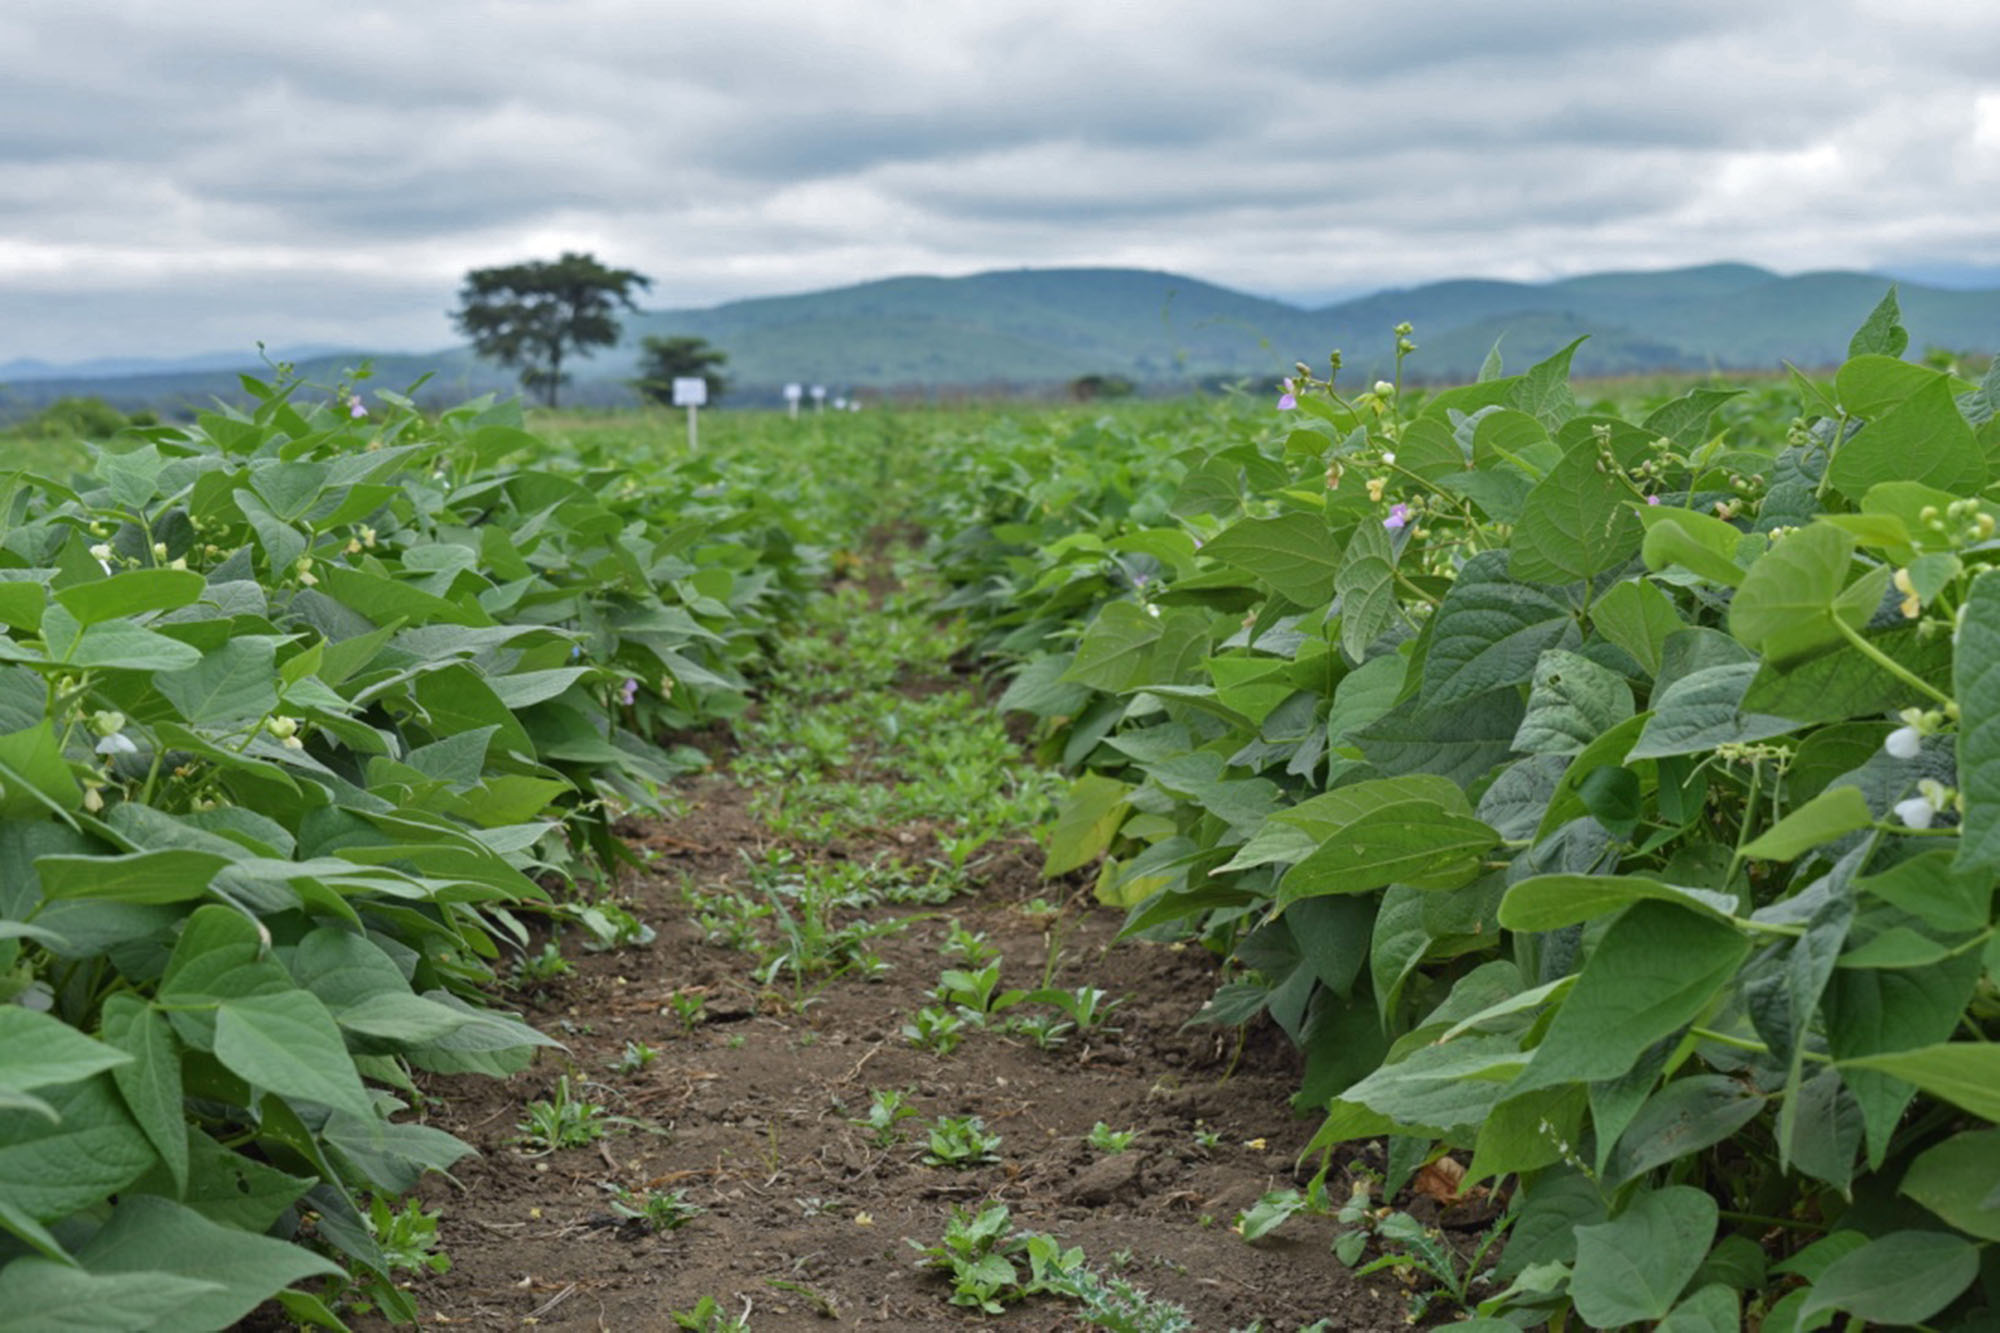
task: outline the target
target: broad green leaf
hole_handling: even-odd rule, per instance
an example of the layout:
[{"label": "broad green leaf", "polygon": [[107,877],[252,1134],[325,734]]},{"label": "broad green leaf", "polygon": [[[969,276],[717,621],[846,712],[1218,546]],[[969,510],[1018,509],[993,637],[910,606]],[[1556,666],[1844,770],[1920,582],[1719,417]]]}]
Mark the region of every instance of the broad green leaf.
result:
[{"label": "broad green leaf", "polygon": [[233,998],[222,1002],[216,1013],[214,1048],[217,1060],[240,1078],[285,1097],[320,1104],[364,1118],[373,1116],[373,1104],[363,1087],[332,1016],[318,998],[303,990]]},{"label": "broad green leaf", "polygon": [[1584,1226],[1601,1222],[1606,1218],[1606,1200],[1593,1181],[1576,1171],[1552,1170],[1521,1181],[1519,1191],[1523,1201],[1495,1271],[1501,1281],[1510,1281],[1530,1265],[1551,1263],[1570,1264],[1577,1258],[1577,1231]]},{"label": "broad green leaf", "polygon": [[1685,627],[1685,623],[1667,595],[1651,582],[1641,578],[1618,583],[1591,607],[1591,621],[1598,633],[1631,656],[1650,675],[1658,673],[1665,640],[1675,631]]},{"label": "broad green leaf", "polygon": [[1908,345],[1909,335],[1901,325],[1896,286],[1892,284],[1881,300],[1851,338],[1847,353],[1849,359],[1866,356],[1901,357]]},{"label": "broad green leaf", "polygon": [[1279,882],[1279,905],[1323,894],[1368,892],[1394,882],[1425,889],[1451,889],[1478,875],[1484,853],[1499,842],[1498,835],[1480,820],[1450,812],[1429,801],[1408,801],[1373,809],[1344,825],[1302,861],[1292,867]]},{"label": "broad green leaf", "polygon": [[1588,812],[1580,795],[1581,789],[1594,773],[1603,768],[1622,765],[1650,718],[1650,714],[1641,714],[1627,720],[1599,736],[1567,765],[1549,798],[1534,834],[1535,841],[1540,842],[1566,823]]},{"label": "broad green leaf", "polygon": [[1581,637],[1567,606],[1545,591],[1517,581],[1505,572],[1505,554],[1488,551],[1467,562],[1434,617],[1431,646],[1424,667],[1421,697],[1428,708],[1442,708],[1502,687],[1527,683],[1544,651],[1554,648],[1575,648]]},{"label": "broad green leaf", "polygon": [[1945,1043],[1842,1060],[1838,1067],[1870,1070],[1907,1081],[1923,1091],[1990,1121],[2000,1122],[2000,1044],[1977,1042]]},{"label": "broad green leaf", "polygon": [[130,1057],[115,1047],[101,1044],[50,1015],[9,1004],[0,1006],[0,1093],[21,1092],[54,1084],[76,1082],[129,1061]]},{"label": "broad green leaf", "polygon": [[[1518,378],[1505,400],[1510,406],[1536,417],[1547,429],[1554,431],[1576,413],[1576,401],[1568,383],[1571,363],[1576,350],[1588,335],[1575,339],[1543,361],[1532,366]],[[1502,384],[1508,381],[1500,380],[1491,383]]]},{"label": "broad green leaf", "polygon": [[1350,737],[1365,758],[1383,773],[1395,776],[1429,773],[1469,787],[1508,757],[1524,708],[1518,688],[1504,687],[1485,694],[1472,696],[1450,706],[1435,706],[1422,702],[1418,695],[1405,700],[1379,719],[1353,732]]},{"label": "broad green leaf", "polygon": [[1743,711],[1742,701],[1759,668],[1755,661],[1701,668],[1675,680],[1656,696],[1641,735],[1625,757],[1639,759],[1709,752],[1723,744],[1752,742],[1798,730],[1805,724],[1786,718]]},{"label": "broad green leaf", "polygon": [[50,813],[73,813],[82,807],[84,793],[64,756],[51,722],[44,719],[27,728],[0,737],[0,818],[17,819],[35,818]]},{"label": "broad green leaf", "polygon": [[1899,1189],[1960,1231],[1991,1241],[2000,1240],[2000,1129],[1959,1133],[1923,1153],[1908,1167]]},{"label": "broad green leaf", "polygon": [[1444,1129],[1480,1123],[1508,1091],[1507,1084],[1527,1060],[1514,1037],[1470,1037],[1455,1042],[1420,1047],[1400,1062],[1383,1066],[1340,1094],[1343,1101],[1365,1106],[1403,1125]]},{"label": "broad green leaf", "polygon": [[1111,602],[1103,607],[1084,633],[1072,664],[1062,679],[1112,693],[1123,692],[1144,680],[1152,648],[1162,635],[1161,621],[1134,602]]},{"label": "broad green leaf", "polygon": [[219,1284],[168,1271],[144,1270],[125,1273],[95,1273],[39,1257],[20,1258],[0,1269],[0,1309],[6,1312],[7,1326],[23,1333],[128,1333],[136,1329],[199,1327],[178,1322],[192,1304],[223,1291]]},{"label": "broad green leaf", "polygon": [[123,617],[175,609],[199,601],[206,584],[201,574],[183,570],[148,568],[127,571],[99,580],[69,585],[57,591],[55,597],[83,627]]},{"label": "broad green leaf", "polygon": [[1086,773],[1073,784],[1051,830],[1043,872],[1044,878],[1064,874],[1088,864],[1107,849],[1127,809],[1126,802],[1131,786],[1093,773]]},{"label": "broad green leaf", "polygon": [[1674,886],[1637,875],[1544,874],[1522,879],[1510,887],[1499,908],[1500,925],[1514,931],[1546,931],[1604,916],[1642,899],[1677,904],[1722,923],[1731,920],[1738,905],[1734,894]]},{"label": "broad green leaf", "polygon": [[263,718],[277,708],[275,650],[278,640],[271,636],[246,636],[232,639],[206,654],[192,668],[155,673],[154,686],[173,703],[187,722],[211,726]]},{"label": "broad green leaf", "polygon": [[[1908,970],[1836,969],[1821,1002],[1830,1050],[1836,1060],[1847,1061],[1922,1048],[1945,1042],[1958,1026],[1980,970],[1979,959],[1962,956],[1936,966]],[[1870,1162],[1878,1166],[1884,1161],[1895,1126],[1916,1090],[1910,1081],[1846,1062],[1839,1069],[1864,1113]]]},{"label": "broad green leaf", "polygon": [[1979,1250],[1961,1237],[1939,1232],[1905,1230],[1888,1233],[1833,1261],[1813,1284],[1812,1294],[1803,1307],[1805,1315],[1834,1308],[1873,1322],[1895,1325],[1919,1324],[1950,1305],[1973,1281],[1979,1272]]},{"label": "broad green leaf", "polygon": [[1545,651],[1536,664],[1526,713],[1511,748],[1520,753],[1571,755],[1581,752],[1592,740],[1633,716],[1633,697],[1623,677],[1587,658],[1558,648]]},{"label": "broad green leaf", "polygon": [[1664,1318],[1702,1262],[1716,1233],[1718,1206],[1702,1189],[1679,1185],[1637,1194],[1623,1212],[1606,1223],[1577,1227],[1575,1267],[1570,1292],[1578,1313],[1594,1328],[1610,1328]]},{"label": "broad green leaf", "polygon": [[1648,506],[1637,517],[1646,529],[1640,552],[1648,569],[1658,571],[1677,564],[1715,583],[1734,588],[1744,580],[1746,570],[1736,560],[1744,541],[1744,534],[1723,520],[1692,510]]},{"label": "broad green leaf", "polygon": [[1797,660],[1844,641],[1835,616],[1857,631],[1872,615],[1888,582],[1883,569],[1855,585],[1864,591],[1844,598],[1842,594],[1854,547],[1853,537],[1830,524],[1815,524],[1790,535],[1767,550],[1750,569],[1730,604],[1730,632],[1745,646],[1774,662]]},{"label": "broad green leaf", "polygon": [[191,1165],[186,1183],[177,1182],[168,1172],[158,1166],[128,1189],[174,1199],[213,1222],[255,1234],[265,1232],[316,1182],[288,1174],[242,1152],[231,1150],[197,1129],[185,1134]]},{"label": "broad green leaf", "polygon": [[1874,816],[1860,790],[1854,786],[1843,785],[1828,789],[1796,809],[1742,848],[1742,856],[1765,860],[1790,861],[1807,851],[1874,824]]},{"label": "broad green leaf", "polygon": [[222,1288],[186,1304],[174,1317],[174,1328],[213,1329],[230,1326],[281,1289],[310,1276],[339,1275],[341,1268],[323,1256],[282,1241],[215,1224],[190,1209],[156,1196],[135,1195],[121,1199],[109,1220],[78,1253],[86,1268],[96,1273],[143,1273],[165,1271]]},{"label": "broad green leaf", "polygon": [[100,1074],[89,1079],[44,1089],[39,1094],[56,1113],[56,1122],[30,1110],[0,1109],[0,1197],[36,1221],[50,1222],[97,1203],[136,1179],[155,1160],[152,1148],[126,1112],[107,1074]]},{"label": "broad green leaf", "polygon": [[1971,932],[1983,929],[1992,921],[1991,912],[1995,883],[1989,872],[1963,870],[1954,865],[1952,853],[1942,850],[1923,854],[1900,862],[1887,871],[1858,880],[1855,887],[1918,917],[1941,932]]},{"label": "broad green leaf", "polygon": [[1989,479],[1988,463],[1971,427],[1958,410],[1947,375],[1933,372],[1929,383],[1870,421],[1858,433],[1837,448],[1827,470],[1832,486],[1856,501],[1872,487],[1890,481],[1914,481],[1959,495],[1975,495]]},{"label": "broad green leaf", "polygon": [[109,856],[50,855],[36,861],[44,895],[50,899],[77,898],[144,904],[163,904],[204,897],[215,874],[230,863],[232,859],[212,852],[183,849],[166,849]]},{"label": "broad green leaf", "polygon": [[1987,570],[1973,580],[1958,625],[1953,688],[1961,713],[1956,743],[1959,788],[1966,804],[1956,868],[1966,871],[2000,872],[2000,571]]},{"label": "broad green leaf", "polygon": [[1563,1001],[1513,1094],[1565,1082],[1614,1078],[1628,1070],[1650,1045],[1694,1020],[1705,1011],[1748,954],[1750,943],[1732,926],[1665,902],[1646,900],[1634,904],[1612,923],[1588,958],[1576,985]]},{"label": "broad green leaf", "polygon": [[1323,515],[1295,511],[1273,517],[1240,520],[1205,544],[1202,552],[1255,576],[1280,595],[1301,606],[1316,606],[1332,599],[1341,553]]},{"label": "broad green leaf", "polygon": [[1335,581],[1335,589],[1341,600],[1341,647],[1351,657],[1360,660],[1368,646],[1389,627],[1395,613],[1394,580],[1395,551],[1387,532],[1380,524],[1365,521],[1357,524],[1349,541]]},{"label": "broad green leaf", "polygon": [[160,1014],[131,994],[116,994],[106,998],[102,1011],[103,1040],[127,1055],[129,1061],[112,1071],[113,1080],[133,1117],[154,1148],[177,1189],[185,1190],[189,1169],[189,1131],[183,1099],[181,1055],[169,1024]]},{"label": "broad green leaf", "polygon": [[179,669],[191,666],[200,660],[200,650],[180,641],[141,627],[124,618],[87,626],[58,660],[75,667],[153,671]]},{"label": "broad green leaf", "polygon": [[1594,445],[1572,449],[1529,493],[1514,533],[1509,572],[1517,579],[1546,583],[1571,583],[1617,567],[1639,551],[1645,534],[1631,504],[1634,497],[1628,482],[1600,458]]},{"label": "broad green leaf", "polygon": [[1767,1101],[1735,1079],[1717,1075],[1697,1075],[1673,1080],[1646,1102],[1625,1127],[1608,1159],[1604,1180],[1611,1189],[1728,1138],[1762,1111]]},{"label": "broad green leaf", "polygon": [[[1836,651],[1790,663],[1764,662],[1742,702],[1746,711],[1787,717],[1806,722],[1827,722],[1876,717],[1893,712],[1918,697],[1905,677],[1856,652]],[[1902,669],[1941,689],[1949,688],[1953,654],[1948,636],[1938,634],[1925,637],[1916,625],[1867,635],[1869,643]]]},{"label": "broad green leaf", "polygon": [[1695,388],[1656,409],[1643,420],[1642,428],[1664,438],[1688,451],[1703,443],[1709,438],[1708,423],[1717,409],[1731,399],[1740,395],[1744,391]]}]

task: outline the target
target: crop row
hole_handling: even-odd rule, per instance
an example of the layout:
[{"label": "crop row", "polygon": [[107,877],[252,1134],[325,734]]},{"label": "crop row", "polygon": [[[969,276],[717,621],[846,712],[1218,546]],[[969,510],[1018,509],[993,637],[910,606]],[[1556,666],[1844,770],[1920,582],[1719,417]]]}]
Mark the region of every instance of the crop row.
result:
[{"label": "crop row", "polygon": [[1096,868],[1097,896],[1128,911],[1128,934],[1205,944],[1228,969],[1199,1019],[1234,1026],[1266,1015],[1304,1051],[1299,1108],[1325,1114],[1319,1149],[1385,1136],[1389,1194],[1449,1154],[1471,1195],[1505,1199],[1506,1245],[1474,1301],[1495,1324],[1812,1330],[1844,1316],[1877,1324],[1986,1328],[2000,1284],[2000,943],[1991,909],[2000,845],[2000,512],[1983,496],[2000,471],[2000,369],[1979,382],[1908,361],[1892,294],[1858,333],[1839,373],[1742,393],[1702,387],[1634,411],[1577,403],[1562,355],[1427,397],[1385,381],[1355,392],[1302,370],[1260,428],[1218,409],[1170,434],[1103,425],[1074,434],[992,438],[940,503],[939,562],[986,650],[1015,665],[1004,706],[1040,717],[1043,751],[1078,774],[1049,840],[1049,873]]}]

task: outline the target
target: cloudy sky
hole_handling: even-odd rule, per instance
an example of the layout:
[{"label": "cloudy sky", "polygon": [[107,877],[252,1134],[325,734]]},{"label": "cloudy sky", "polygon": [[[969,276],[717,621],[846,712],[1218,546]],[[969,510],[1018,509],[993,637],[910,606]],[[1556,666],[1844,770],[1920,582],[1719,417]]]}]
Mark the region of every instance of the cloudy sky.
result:
[{"label": "cloudy sky", "polygon": [[1537,279],[1596,269],[1744,259],[1788,271],[1843,266],[2000,279],[2000,5],[1990,0],[1423,0],[1403,5],[1250,0],[427,0],[390,4],[223,0],[10,0],[0,7],[0,358],[189,353],[266,342],[422,349],[454,341],[445,314],[465,269],[582,248],[655,278],[649,306],[699,305],[903,273],[1091,263],[1164,268],[1297,301],[1465,274]]}]

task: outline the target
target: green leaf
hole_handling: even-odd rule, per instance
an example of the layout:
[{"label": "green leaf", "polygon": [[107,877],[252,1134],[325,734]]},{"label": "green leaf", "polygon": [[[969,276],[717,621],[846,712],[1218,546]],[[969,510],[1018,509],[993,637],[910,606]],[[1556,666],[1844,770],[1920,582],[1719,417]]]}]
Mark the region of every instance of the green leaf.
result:
[{"label": "green leaf", "polygon": [[1909,1165],[1899,1189],[1960,1231],[1988,1240],[2000,1240],[2000,1129],[1962,1132],[1927,1150]]},{"label": "green leaf", "polygon": [[1445,707],[1427,705],[1418,695],[1405,700],[1379,719],[1352,732],[1348,738],[1377,769],[1394,777],[1427,772],[1469,787],[1509,756],[1513,737],[1525,712],[1518,688],[1504,687]]},{"label": "green leaf", "polygon": [[[1963,956],[1935,966],[1908,970],[1836,969],[1821,1003],[1831,1055],[1846,1061],[1943,1043],[1958,1026],[1980,971],[1978,958]],[[1892,1134],[1915,1089],[1907,1080],[1845,1063],[1839,1070],[1863,1111],[1872,1166],[1884,1161]]]},{"label": "green leaf", "polygon": [[1542,653],[1553,648],[1575,648],[1581,636],[1566,606],[1545,591],[1516,581],[1505,570],[1506,554],[1497,551],[1475,555],[1460,572],[1434,618],[1431,645],[1424,666],[1421,696],[1428,708],[1445,707],[1499,688],[1528,682]]},{"label": "green leaf", "polygon": [[1731,587],[1741,584],[1746,570],[1736,560],[1746,535],[1725,521],[1693,510],[1648,506],[1637,515],[1646,530],[1640,551],[1647,568],[1657,571],[1677,564],[1710,581]]},{"label": "green leaf", "polygon": [[111,856],[50,855],[36,861],[44,896],[52,899],[79,898],[130,903],[157,904],[185,901],[205,896],[216,873],[231,862],[231,858],[211,852],[185,849],[166,849]]},{"label": "green leaf", "polygon": [[1737,1291],[1722,1283],[1711,1283],[1704,1286],[1674,1308],[1653,1333],[1738,1333],[1741,1328],[1741,1303]]},{"label": "green leaf", "polygon": [[1087,685],[1113,694],[1128,690],[1145,679],[1153,645],[1163,634],[1162,622],[1134,602],[1112,602],[1105,605],[1090,624],[1079,643],[1075,658],[1062,680]]},{"label": "green leaf", "polygon": [[82,808],[83,793],[55,735],[52,722],[46,720],[0,738],[0,818],[18,819],[37,818],[49,812],[72,813]]},{"label": "green leaf", "polygon": [[1640,736],[1625,758],[1640,759],[1708,752],[1723,744],[1745,743],[1797,731],[1806,724],[1788,718],[1745,712],[1740,705],[1759,668],[1755,661],[1700,668],[1677,679],[1658,694]]},{"label": "green leaf", "polygon": [[221,1288],[184,1306],[175,1317],[173,1327],[191,1329],[227,1328],[284,1287],[308,1277],[341,1274],[337,1264],[311,1251],[274,1239],[215,1224],[190,1209],[156,1196],[135,1195],[121,1199],[109,1220],[78,1253],[86,1268],[97,1273],[146,1273],[161,1270]]},{"label": "green leaf", "polygon": [[169,1024],[160,1014],[131,994],[115,994],[105,999],[101,1018],[104,1040],[127,1055],[129,1060],[112,1071],[113,1080],[129,1111],[157,1153],[178,1191],[186,1188],[189,1169],[189,1132],[183,1098],[181,1055]]},{"label": "green leaf", "polygon": [[1758,1115],[1767,1101],[1736,1080],[1718,1075],[1698,1075],[1670,1081],[1633,1116],[1609,1157],[1604,1182],[1614,1189],[1659,1167],[1721,1142]]},{"label": "green leaf", "polygon": [[1570,1264],[1577,1258],[1577,1233],[1581,1227],[1602,1222],[1606,1216],[1606,1202],[1594,1182],[1577,1171],[1551,1170],[1520,1182],[1521,1205],[1495,1272],[1501,1281],[1510,1281],[1528,1266],[1547,1263]]},{"label": "green leaf", "polygon": [[1595,738],[1634,715],[1632,692],[1622,676],[1580,655],[1560,649],[1544,651],[1536,665],[1526,714],[1511,747],[1520,753],[1572,755],[1583,751]]},{"label": "green leaf", "polygon": [[1594,445],[1588,444],[1570,450],[1528,495],[1514,533],[1509,572],[1517,579],[1548,583],[1575,582],[1620,565],[1639,551],[1645,535],[1633,507],[1631,486],[1600,458]]},{"label": "green leaf", "polygon": [[1903,1326],[1924,1321],[1950,1305],[1973,1281],[1979,1272],[1979,1250],[1961,1237],[1930,1231],[1904,1230],[1886,1234],[1835,1260],[1816,1280],[1802,1313],[1810,1315],[1821,1310],[1838,1309],[1872,1322]]},{"label": "green leaf", "polygon": [[1518,931],[1546,931],[1604,916],[1638,901],[1651,900],[1676,904],[1720,922],[1730,922],[1738,905],[1734,894],[1674,886],[1638,875],[1585,875],[1560,873],[1531,876],[1513,884],[1500,904],[1499,921],[1505,928]]},{"label": "green leaf", "polygon": [[[138,626],[128,620],[119,619],[85,627],[58,660],[75,667],[153,671],[182,669],[200,661],[200,651],[190,645]],[[56,612],[52,610],[44,623],[45,633]]]},{"label": "green leaf", "polygon": [[1981,1042],[1961,1042],[1940,1044],[1841,1060],[1838,1067],[1875,1071],[1909,1082],[1921,1090],[1990,1121],[2000,1122],[2000,1044]]},{"label": "green leaf", "polygon": [[1854,538],[1831,524],[1815,524],[1789,536],[1766,551],[1749,570],[1730,605],[1729,628],[1738,641],[1775,663],[1797,660],[1844,641],[1835,616],[1856,630],[1866,624],[1878,605],[1888,577],[1885,567],[1863,578],[1851,595],[1843,596],[1846,573],[1853,553]]},{"label": "green leaf", "polygon": [[1577,1312],[1595,1329],[1663,1319],[1701,1264],[1716,1233],[1718,1206],[1704,1191],[1688,1186],[1674,1186],[1637,1194],[1623,1212],[1606,1223],[1576,1228],[1577,1255],[1570,1290]]},{"label": "green leaf", "polygon": [[88,626],[126,616],[175,609],[198,601],[206,586],[203,576],[192,571],[151,568],[127,571],[106,578],[69,585],[55,592],[56,600],[74,616],[79,625]]},{"label": "green leaf", "polygon": [[1854,786],[1843,785],[1828,789],[1796,809],[1742,848],[1742,855],[1750,858],[1790,862],[1805,852],[1873,824],[1874,816],[1860,790]]},{"label": "green leaf", "polygon": [[41,1094],[58,1118],[55,1122],[29,1110],[0,1109],[0,1197],[36,1221],[52,1221],[99,1202],[137,1178],[154,1160],[153,1150],[125,1110],[107,1075],[101,1074],[87,1080],[49,1088]]},{"label": "green leaf", "polygon": [[1225,529],[1203,547],[1203,553],[1253,575],[1288,600],[1307,607],[1323,604],[1332,598],[1339,565],[1339,548],[1322,514],[1295,511],[1268,518],[1244,519]]},{"label": "green leaf", "polygon": [[1612,923],[1586,961],[1576,985],[1564,999],[1513,1094],[1564,1082],[1609,1079],[1625,1073],[1649,1046],[1700,1016],[1748,955],[1751,945],[1735,927],[1668,903],[1648,900],[1634,904]]},{"label": "green leaf", "polygon": [[95,1273],[32,1256],[16,1260],[0,1269],[0,1309],[6,1312],[8,1327],[20,1333],[127,1333],[136,1329],[200,1327],[179,1322],[189,1307],[224,1290],[219,1284],[168,1271],[146,1270],[124,1273]]},{"label": "green leaf", "polygon": [[1125,815],[1130,785],[1093,773],[1086,773],[1073,784],[1051,830],[1043,872],[1045,878],[1064,874],[1088,864],[1105,851]]},{"label": "green leaf", "polygon": [[1912,857],[1879,874],[1857,880],[1856,889],[1879,898],[1919,918],[1938,931],[1952,933],[1980,931],[1990,923],[1995,882],[1989,872],[1960,870],[1953,862],[1952,853],[1940,850]]},{"label": "green leaf", "polygon": [[1948,375],[1931,372],[1929,382],[1878,417],[1870,419],[1859,432],[1836,449],[1827,470],[1831,484],[1845,496],[1858,500],[1873,486],[1891,481],[1914,481],[1959,495],[1973,495],[1983,488],[1990,474],[1985,456],[1969,424],[1957,408]]},{"label": "green leaf", "polygon": [[1657,674],[1665,641],[1673,632],[1686,626],[1667,595],[1656,585],[1641,578],[1619,583],[1601,597],[1591,608],[1592,625],[1603,637],[1626,652],[1651,675]]},{"label": "green leaf", "polygon": [[1745,391],[1695,388],[1657,408],[1645,418],[1642,424],[1643,429],[1665,438],[1685,450],[1693,449],[1709,439],[1709,422],[1717,408]]},{"label": "green leaf", "polygon": [[1510,1094],[1507,1084],[1527,1060],[1514,1037],[1469,1037],[1454,1042],[1419,1047],[1398,1063],[1383,1066],[1341,1093],[1341,1100],[1366,1107],[1402,1125],[1443,1130],[1482,1122],[1501,1098]]},{"label": "green leaf", "polygon": [[1479,875],[1483,854],[1500,841],[1497,833],[1476,818],[1452,813],[1427,800],[1394,803],[1360,815],[1327,838],[1311,855],[1291,868],[1279,882],[1279,905],[1323,894],[1368,892],[1394,882],[1422,889],[1452,889]]},{"label": "green leaf", "polygon": [[1892,285],[1851,339],[1847,353],[1849,358],[1871,355],[1900,357],[1908,347],[1909,335],[1901,325],[1896,285]]},{"label": "green leaf", "polygon": [[316,1181],[287,1174],[248,1155],[227,1148],[197,1129],[185,1134],[191,1165],[187,1182],[179,1183],[159,1165],[128,1189],[174,1199],[214,1222],[255,1234],[267,1231]]},{"label": "green leaf", "polygon": [[1548,430],[1554,431],[1576,413],[1576,402],[1568,383],[1572,358],[1586,336],[1577,338],[1521,375],[1507,397],[1508,405],[1536,417]]},{"label": "green leaf", "polygon": [[1966,804],[1956,868],[1963,871],[2000,872],[2000,570],[1988,569],[1973,580],[1962,611],[1957,636],[1953,688],[1961,713],[1956,743],[1959,788]]},{"label": "green leaf", "polygon": [[53,1084],[75,1082],[129,1061],[130,1057],[118,1049],[100,1043],[51,1016],[9,1004],[0,1006],[0,1095],[23,1092]]},{"label": "green leaf", "polygon": [[1357,524],[1345,550],[1334,588],[1341,600],[1340,621],[1341,647],[1351,657],[1360,661],[1369,645],[1388,628],[1394,617],[1394,548],[1386,529],[1379,524],[1365,521]]},{"label": "green leaf", "polygon": [[244,636],[230,639],[184,670],[155,673],[154,684],[188,722],[212,726],[262,718],[277,708],[275,646],[278,641],[271,636]]},{"label": "green leaf", "polygon": [[318,998],[302,990],[226,999],[216,1013],[214,1053],[223,1066],[256,1087],[267,1089],[284,1097],[313,1102],[365,1118],[374,1116],[373,1104],[362,1085],[334,1020]]}]

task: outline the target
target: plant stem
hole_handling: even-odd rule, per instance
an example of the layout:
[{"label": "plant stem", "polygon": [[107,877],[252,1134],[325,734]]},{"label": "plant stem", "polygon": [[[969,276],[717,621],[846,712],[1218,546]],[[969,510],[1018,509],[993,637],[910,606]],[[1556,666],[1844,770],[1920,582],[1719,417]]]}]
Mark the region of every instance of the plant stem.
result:
[{"label": "plant stem", "polygon": [[1833,624],[1849,642],[1877,665],[1908,685],[1941,704],[1950,705],[1955,702],[1950,695],[1936,688],[1896,661],[1870,642],[1836,613],[1833,617]]}]

